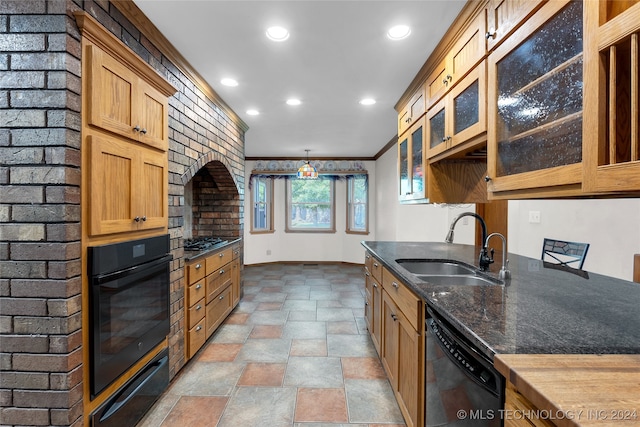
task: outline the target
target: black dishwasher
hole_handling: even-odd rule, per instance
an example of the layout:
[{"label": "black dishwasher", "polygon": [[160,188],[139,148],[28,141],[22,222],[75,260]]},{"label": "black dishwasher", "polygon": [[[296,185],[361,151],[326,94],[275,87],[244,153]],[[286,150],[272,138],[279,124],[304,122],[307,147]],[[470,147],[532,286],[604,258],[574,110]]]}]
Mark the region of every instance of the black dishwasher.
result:
[{"label": "black dishwasher", "polygon": [[504,403],[504,377],[496,371],[491,360],[474,346],[471,342],[455,330],[448,321],[436,313],[431,307],[427,307],[426,326],[426,364],[425,371],[426,403],[425,426],[463,426],[493,427],[502,425],[502,410]]}]

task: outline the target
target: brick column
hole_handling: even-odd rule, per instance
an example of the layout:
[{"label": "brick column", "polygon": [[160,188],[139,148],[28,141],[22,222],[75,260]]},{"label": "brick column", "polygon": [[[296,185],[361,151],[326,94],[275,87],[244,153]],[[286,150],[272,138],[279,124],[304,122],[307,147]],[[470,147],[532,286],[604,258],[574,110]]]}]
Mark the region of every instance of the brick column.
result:
[{"label": "brick column", "polygon": [[68,34],[68,28],[74,28],[73,20],[67,13],[68,4],[65,0],[42,1],[2,1],[0,5],[0,406],[0,425],[80,425],[82,411],[82,370],[80,236],[80,77],[79,40]]}]

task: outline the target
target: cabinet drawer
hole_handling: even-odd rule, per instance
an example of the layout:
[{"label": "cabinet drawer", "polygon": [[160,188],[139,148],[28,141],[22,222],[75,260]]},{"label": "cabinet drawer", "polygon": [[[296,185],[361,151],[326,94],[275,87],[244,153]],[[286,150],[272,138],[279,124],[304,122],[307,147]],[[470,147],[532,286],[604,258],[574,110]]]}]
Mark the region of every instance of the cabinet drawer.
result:
[{"label": "cabinet drawer", "polygon": [[380,284],[382,281],[382,271],[383,269],[381,263],[376,259],[372,257],[371,266],[370,272],[374,279],[378,281]]},{"label": "cabinet drawer", "polygon": [[204,318],[206,310],[205,309],[205,300],[206,299],[202,298],[190,307],[188,311],[188,328],[190,329],[194,327]]},{"label": "cabinet drawer", "polygon": [[383,268],[383,276],[382,285],[385,290],[399,309],[402,311],[415,330],[422,330],[419,326],[419,314],[421,314],[420,306],[422,305],[421,299],[418,297],[400,281],[387,270]]},{"label": "cabinet drawer", "polygon": [[207,276],[206,292],[207,298],[206,297],[207,304],[211,302],[221,290],[231,284],[232,276],[232,264],[229,264]]},{"label": "cabinet drawer", "polygon": [[206,289],[204,279],[188,287],[187,302],[187,307],[191,307],[200,299],[204,298],[205,294],[205,289]]},{"label": "cabinet drawer", "polygon": [[[512,418],[505,419],[505,426],[512,425],[528,425],[538,427],[553,427],[556,425],[543,418],[530,418],[527,414],[534,415],[540,410],[535,406],[525,397],[517,391],[511,383],[508,383],[505,390],[505,409],[508,411],[507,416],[511,415]],[[520,416],[513,417],[513,414],[516,414]],[[541,411],[545,413],[549,411]]]},{"label": "cabinet drawer", "polygon": [[234,260],[238,258],[239,258],[240,254],[240,246],[238,245],[234,245],[236,246],[232,247],[232,259]]},{"label": "cabinet drawer", "polygon": [[232,287],[229,286],[216,296],[206,307],[207,311],[206,316],[206,321],[207,337],[211,335],[222,322],[228,313],[230,313],[233,307],[232,291]]},{"label": "cabinet drawer", "polygon": [[188,345],[188,357],[192,358],[195,354],[202,346],[206,340],[205,320],[203,318],[198,324],[189,330],[188,334],[189,338]]},{"label": "cabinet drawer", "polygon": [[211,274],[232,260],[233,256],[233,249],[230,247],[206,258],[206,275]]},{"label": "cabinet drawer", "polygon": [[192,284],[201,279],[205,277],[205,261],[206,260],[202,259],[198,261],[187,266],[187,270],[188,284]]}]

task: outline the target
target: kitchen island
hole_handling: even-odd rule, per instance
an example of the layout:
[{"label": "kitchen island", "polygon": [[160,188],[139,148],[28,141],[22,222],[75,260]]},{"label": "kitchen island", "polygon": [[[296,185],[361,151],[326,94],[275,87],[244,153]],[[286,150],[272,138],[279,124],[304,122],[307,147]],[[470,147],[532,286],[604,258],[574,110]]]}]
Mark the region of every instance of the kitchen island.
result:
[{"label": "kitchen island", "polygon": [[[640,284],[550,264],[540,260],[509,254],[511,279],[497,281],[502,258],[498,250],[489,271],[476,274],[491,280],[480,285],[448,285],[436,284],[409,272],[404,266],[410,260],[448,261],[464,266],[477,268],[479,249],[474,246],[442,243],[400,242],[362,242],[367,251],[367,280],[369,284],[369,269],[373,278],[382,277],[382,288],[388,289],[406,288],[442,317],[489,359],[494,361],[499,371],[506,379],[506,408],[516,408],[522,413],[537,410],[555,411],[584,409],[596,411],[602,408],[597,393],[579,397],[567,406],[565,401],[558,401],[558,395],[547,391],[554,390],[553,383],[578,389],[589,373],[599,372],[601,381],[596,384],[587,383],[605,393],[607,389],[621,391],[615,387],[615,375],[607,384],[607,373],[602,369],[609,369],[611,374],[623,374],[625,369],[640,371],[640,300]],[[503,418],[506,426],[529,425],[587,425],[566,416],[556,424],[540,420]],[[588,369],[591,358],[611,358],[630,354],[624,359],[632,364],[623,367],[598,360],[600,366],[593,371]],[[640,409],[640,401],[634,397],[626,400],[623,409],[633,412]],[[582,375],[578,377],[575,370],[563,369],[579,358]],[[548,374],[534,375],[537,360],[541,371],[554,367]],[[630,396],[638,396],[637,384],[627,390]],[[534,356],[546,358],[542,361]],[[385,333],[383,325],[382,340]]]}]

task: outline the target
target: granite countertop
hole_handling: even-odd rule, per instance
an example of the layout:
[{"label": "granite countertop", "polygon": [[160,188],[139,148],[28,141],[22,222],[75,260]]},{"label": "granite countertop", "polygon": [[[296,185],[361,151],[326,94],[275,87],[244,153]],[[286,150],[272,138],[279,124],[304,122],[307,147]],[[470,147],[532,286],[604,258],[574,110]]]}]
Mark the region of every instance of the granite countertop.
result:
[{"label": "granite countertop", "polygon": [[184,251],[184,258],[185,262],[192,262],[198,259],[203,258],[207,256],[215,253],[225,249],[234,244],[241,241],[243,238],[238,238],[234,240],[230,240],[225,243],[220,245],[213,248],[200,251]]},{"label": "granite countertop", "polygon": [[[361,243],[388,269],[475,344],[492,359],[495,354],[640,354],[640,284],[574,269],[559,269],[540,260],[512,254],[508,255],[512,278],[502,285],[488,286],[470,286],[466,285],[444,286],[424,282],[403,268],[395,261],[399,259],[417,259],[450,260],[476,267],[479,251],[475,246],[432,242],[397,242],[369,241]],[[487,275],[497,278],[502,259],[500,252],[496,250],[495,259]]]}]

